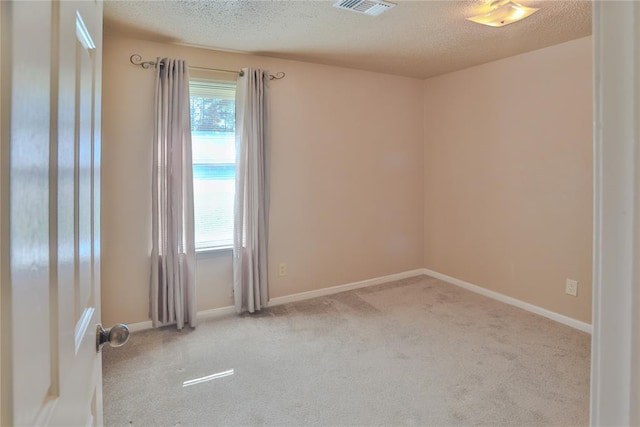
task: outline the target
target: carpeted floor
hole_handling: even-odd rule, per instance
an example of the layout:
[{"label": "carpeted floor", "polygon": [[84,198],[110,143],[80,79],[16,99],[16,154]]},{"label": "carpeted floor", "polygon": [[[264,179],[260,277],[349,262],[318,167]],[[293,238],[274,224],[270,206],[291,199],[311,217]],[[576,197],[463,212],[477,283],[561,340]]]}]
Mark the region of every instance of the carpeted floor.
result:
[{"label": "carpeted floor", "polygon": [[[426,276],[423,276],[271,308],[258,315],[233,316],[201,322],[195,330],[177,332],[174,327],[135,333],[124,348],[104,348],[104,409],[106,426],[174,426],[275,425],[279,426],[388,425],[444,426],[455,425],[519,426],[524,425],[569,426],[588,425],[590,350],[590,335]],[[233,369],[234,374],[185,387],[182,382]]]}]

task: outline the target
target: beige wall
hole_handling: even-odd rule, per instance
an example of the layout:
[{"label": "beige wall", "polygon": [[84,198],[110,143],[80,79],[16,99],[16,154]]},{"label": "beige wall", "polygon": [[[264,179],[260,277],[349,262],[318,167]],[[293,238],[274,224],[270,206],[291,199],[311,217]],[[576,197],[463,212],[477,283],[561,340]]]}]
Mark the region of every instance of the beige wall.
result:
[{"label": "beige wall", "polygon": [[[591,323],[592,241],[593,186],[592,181],[592,37],[587,37],[555,46],[430,79],[424,82],[425,168],[425,218],[424,263],[425,267],[585,322]],[[566,277],[579,280],[578,298],[564,294]]]},{"label": "beige wall", "polygon": [[[271,84],[272,162],[272,194],[269,257],[271,296],[275,297],[353,282],[423,267],[423,109],[422,82],[418,80],[340,68],[133,40],[106,34],[104,41],[103,95],[103,154],[102,299],[104,323],[146,321],[147,317],[150,240],[150,204],[151,132],[154,73],[129,64],[129,56],[137,52],[147,59],[163,56],[186,58],[192,65],[234,69],[249,65],[287,73],[286,79]],[[231,305],[231,253],[198,255],[197,276],[198,310]],[[277,267],[280,262],[288,263],[288,277],[277,277]]]}]

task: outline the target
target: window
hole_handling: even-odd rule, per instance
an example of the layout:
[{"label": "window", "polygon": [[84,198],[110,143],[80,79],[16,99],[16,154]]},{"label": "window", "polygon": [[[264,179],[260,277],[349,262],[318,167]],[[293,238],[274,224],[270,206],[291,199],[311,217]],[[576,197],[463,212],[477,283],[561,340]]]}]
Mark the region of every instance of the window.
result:
[{"label": "window", "polygon": [[235,186],[235,83],[191,80],[189,85],[190,93],[190,108],[193,160],[195,240],[196,250],[233,246],[233,221]]}]

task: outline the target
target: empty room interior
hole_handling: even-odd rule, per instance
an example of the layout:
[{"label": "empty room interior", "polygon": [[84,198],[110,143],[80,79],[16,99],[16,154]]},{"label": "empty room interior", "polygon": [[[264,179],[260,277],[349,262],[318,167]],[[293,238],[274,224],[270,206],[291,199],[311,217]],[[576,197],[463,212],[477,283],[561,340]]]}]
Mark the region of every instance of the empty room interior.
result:
[{"label": "empty room interior", "polygon": [[[104,32],[102,48],[101,299],[103,325],[127,323],[132,331],[126,346],[103,349],[104,425],[585,425],[589,423],[594,205],[592,4],[588,1],[524,1],[515,5],[538,10],[520,21],[489,26],[467,19],[476,16],[486,17],[514,2],[466,1],[313,1],[113,2],[104,3]],[[184,60],[189,67],[195,228],[195,320],[178,330],[175,321],[152,323],[150,315],[154,216],[152,182],[157,64],[144,68],[140,62]],[[240,69],[265,70],[268,95],[266,122],[269,200],[263,286],[269,301],[255,310],[236,310],[233,191],[238,179],[233,152],[240,126],[233,128],[233,102]],[[215,115],[207,129],[195,101],[216,98]]]}]

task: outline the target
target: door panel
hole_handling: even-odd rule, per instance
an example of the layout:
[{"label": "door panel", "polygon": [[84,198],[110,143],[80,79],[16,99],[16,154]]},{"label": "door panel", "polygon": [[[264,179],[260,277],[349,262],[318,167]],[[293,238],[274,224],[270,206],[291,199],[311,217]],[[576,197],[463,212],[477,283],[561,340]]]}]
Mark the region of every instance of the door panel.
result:
[{"label": "door panel", "polygon": [[59,296],[60,305],[65,307],[60,314],[60,346],[61,398],[52,418],[52,423],[58,425],[80,424],[87,425],[102,424],[102,399],[97,389],[101,387],[101,360],[95,349],[95,329],[100,320],[99,291],[99,271],[95,272],[95,247],[99,245],[99,235],[94,224],[99,203],[92,199],[99,193],[93,189],[100,182],[94,178],[94,151],[99,151],[100,133],[94,117],[100,110],[98,105],[100,86],[98,71],[101,41],[101,5],[93,2],[66,2],[60,2],[58,61],[59,76],[58,113],[58,170],[57,174],[58,192],[58,280],[64,291]]}]

